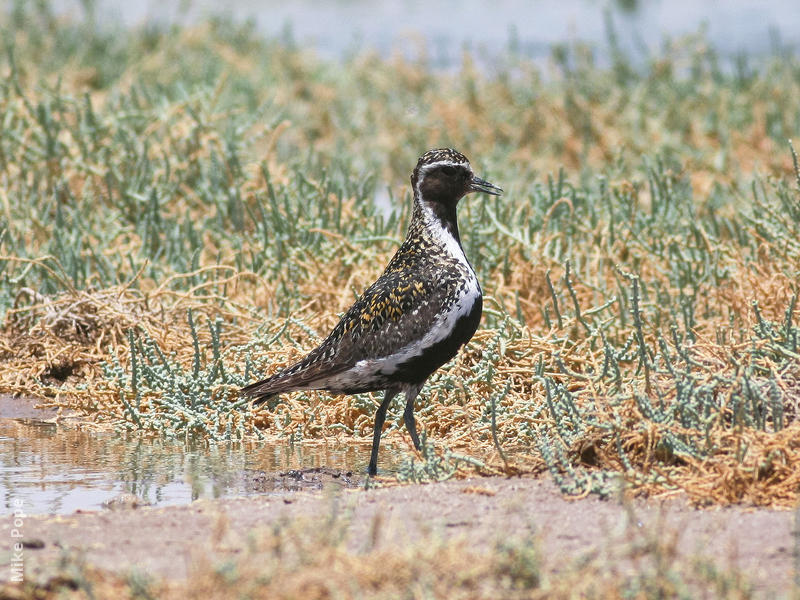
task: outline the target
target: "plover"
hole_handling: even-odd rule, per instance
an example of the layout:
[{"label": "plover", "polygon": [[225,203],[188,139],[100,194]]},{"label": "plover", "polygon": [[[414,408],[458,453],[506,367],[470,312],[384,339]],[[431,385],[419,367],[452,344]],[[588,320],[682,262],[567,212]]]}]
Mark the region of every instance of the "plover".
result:
[{"label": "plover", "polygon": [[416,449],[421,449],[413,413],[415,400],[428,377],[437,369],[455,356],[460,347],[470,340],[478,326],[482,311],[482,292],[475,273],[462,248],[457,221],[456,207],[463,196],[474,191],[500,196],[502,189],[475,176],[466,157],[452,148],[430,150],[421,156],[412,174],[413,212],[406,238],[380,277],[360,297],[321,344],[300,361],[270,377],[241,389],[243,394],[254,398],[257,405],[278,394],[301,390],[326,390],[335,394],[354,394],[384,390],[385,394],[375,416],[373,443],[368,473],[375,476],[381,434],[390,401],[401,391],[405,396],[405,424]]}]

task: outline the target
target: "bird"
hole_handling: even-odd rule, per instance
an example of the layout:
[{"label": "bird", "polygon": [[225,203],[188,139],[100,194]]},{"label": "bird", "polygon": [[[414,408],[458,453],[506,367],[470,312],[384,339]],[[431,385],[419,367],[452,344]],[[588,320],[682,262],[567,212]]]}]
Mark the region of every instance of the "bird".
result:
[{"label": "bird", "polygon": [[428,377],[455,356],[460,348],[470,340],[478,328],[482,312],[482,291],[475,272],[463,251],[457,220],[457,205],[465,195],[476,192],[499,196],[504,190],[474,175],[467,157],[454,149],[440,148],[427,151],[419,159],[411,176],[413,207],[406,237],[378,279],[364,291],[320,345],[297,362],[266,379],[250,384],[240,390],[242,395],[253,399],[255,407],[280,394],[302,390],[324,390],[334,394],[353,394],[384,391],[383,398],[376,412],[368,475],[376,476],[379,446],[387,410],[393,398],[402,392],[405,399],[404,422],[415,448],[421,450],[413,412],[416,399]]}]

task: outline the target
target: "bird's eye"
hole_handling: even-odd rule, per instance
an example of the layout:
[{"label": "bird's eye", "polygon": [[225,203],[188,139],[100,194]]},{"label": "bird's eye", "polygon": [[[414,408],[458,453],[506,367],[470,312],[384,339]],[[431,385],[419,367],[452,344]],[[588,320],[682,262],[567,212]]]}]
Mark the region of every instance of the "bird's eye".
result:
[{"label": "bird's eye", "polygon": [[456,174],[456,170],[454,167],[450,166],[443,166],[441,169],[444,174],[449,176],[453,176]]}]

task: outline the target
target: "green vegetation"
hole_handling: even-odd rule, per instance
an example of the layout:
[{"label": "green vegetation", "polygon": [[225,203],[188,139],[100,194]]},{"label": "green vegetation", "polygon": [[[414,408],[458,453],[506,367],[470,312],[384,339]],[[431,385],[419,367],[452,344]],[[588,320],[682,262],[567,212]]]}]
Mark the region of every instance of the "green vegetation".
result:
[{"label": "green vegetation", "polygon": [[[235,394],[238,387],[293,360],[312,347],[379,271],[402,239],[409,206],[407,178],[419,154],[430,147],[453,146],[469,155],[477,172],[506,189],[504,198],[469,197],[459,209],[464,242],[487,296],[484,322],[473,343],[424,389],[417,410],[428,444],[422,465],[409,464],[400,474],[411,480],[470,472],[550,471],[567,493],[609,493],[621,478],[636,492],[684,490],[696,501],[793,505],[798,499],[800,368],[798,297],[800,258],[800,170],[787,140],[800,129],[800,58],[780,48],[770,57],[723,64],[700,36],[673,42],[642,66],[615,52],[610,68],[598,67],[585,46],[557,47],[544,71],[512,52],[489,74],[477,69],[468,55],[457,74],[436,73],[426,63],[359,54],[340,63],[321,62],[286,41],[265,41],[248,26],[215,19],[194,28],[97,29],[91,22],[66,22],[20,1],[2,17],[0,182],[0,392],[32,394],[126,429],[220,440],[272,435],[303,439],[339,435],[369,438],[375,399],[295,393],[253,414]],[[400,422],[392,422],[389,435],[403,436]]]}]

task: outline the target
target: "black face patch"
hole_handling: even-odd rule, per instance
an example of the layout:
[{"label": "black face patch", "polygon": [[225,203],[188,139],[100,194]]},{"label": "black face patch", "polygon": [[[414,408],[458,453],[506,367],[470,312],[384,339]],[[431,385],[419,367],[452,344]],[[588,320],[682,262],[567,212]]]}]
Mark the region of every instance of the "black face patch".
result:
[{"label": "black face patch", "polygon": [[446,164],[435,166],[424,171],[420,174],[421,180],[419,186],[419,190],[423,198],[430,203],[438,203],[446,205],[454,205],[467,193],[472,174],[465,165],[456,165]]}]

